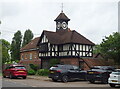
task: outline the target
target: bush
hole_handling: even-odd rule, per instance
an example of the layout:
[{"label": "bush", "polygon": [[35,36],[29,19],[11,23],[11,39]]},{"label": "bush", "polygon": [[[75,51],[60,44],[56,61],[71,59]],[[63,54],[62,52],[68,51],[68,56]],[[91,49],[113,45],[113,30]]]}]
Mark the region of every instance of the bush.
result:
[{"label": "bush", "polygon": [[49,72],[49,70],[47,69],[39,69],[36,74],[39,75],[44,76],[48,76]]},{"label": "bush", "polygon": [[36,72],[38,69],[38,65],[30,64],[29,64],[31,69],[35,70]]},{"label": "bush", "polygon": [[60,59],[51,59],[50,62],[50,67],[54,66],[55,65],[60,63],[59,60]]},{"label": "bush", "polygon": [[28,75],[35,75],[36,74],[35,70],[31,69],[28,70]]}]

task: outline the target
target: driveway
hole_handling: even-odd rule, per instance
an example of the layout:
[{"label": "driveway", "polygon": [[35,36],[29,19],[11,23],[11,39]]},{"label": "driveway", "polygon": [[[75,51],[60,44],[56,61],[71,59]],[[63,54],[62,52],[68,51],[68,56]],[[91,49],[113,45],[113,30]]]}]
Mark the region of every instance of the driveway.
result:
[{"label": "driveway", "polygon": [[93,88],[97,88],[95,87],[102,88],[109,88],[111,87],[107,84],[102,84],[98,83],[96,84],[92,84],[87,81],[72,81],[67,83],[63,83],[59,81],[60,82],[54,82],[50,79],[48,77],[36,76],[28,76],[28,78],[27,79],[23,79],[21,78],[15,79],[3,78],[3,83],[3,87],[6,87],[6,84],[4,82],[11,82],[15,84],[18,84],[30,87],[82,87],[91,88],[89,87]]}]

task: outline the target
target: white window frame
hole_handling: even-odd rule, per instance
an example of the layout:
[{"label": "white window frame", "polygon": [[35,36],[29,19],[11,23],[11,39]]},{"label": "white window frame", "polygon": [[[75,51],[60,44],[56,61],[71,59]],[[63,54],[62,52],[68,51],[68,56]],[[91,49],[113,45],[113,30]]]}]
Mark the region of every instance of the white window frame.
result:
[{"label": "white window frame", "polygon": [[31,52],[30,54],[30,60],[32,60],[32,56],[33,56]]}]

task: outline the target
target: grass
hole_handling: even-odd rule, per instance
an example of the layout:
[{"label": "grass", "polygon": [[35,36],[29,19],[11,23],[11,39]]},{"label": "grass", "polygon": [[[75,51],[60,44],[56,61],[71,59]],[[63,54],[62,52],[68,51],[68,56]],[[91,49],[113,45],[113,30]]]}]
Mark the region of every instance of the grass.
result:
[{"label": "grass", "polygon": [[2,73],[0,73],[0,76],[2,76]]}]

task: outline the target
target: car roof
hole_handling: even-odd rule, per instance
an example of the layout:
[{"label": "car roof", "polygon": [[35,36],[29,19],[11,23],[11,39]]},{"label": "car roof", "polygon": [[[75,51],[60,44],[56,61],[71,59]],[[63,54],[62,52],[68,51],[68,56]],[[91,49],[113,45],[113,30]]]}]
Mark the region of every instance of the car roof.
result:
[{"label": "car roof", "polygon": [[104,70],[108,69],[111,70],[111,69],[115,70],[115,67],[111,66],[94,66],[90,68],[93,69],[100,69]]},{"label": "car roof", "polygon": [[58,64],[56,65],[54,66],[76,66],[76,65],[64,64]]},{"label": "car roof", "polygon": [[115,68],[112,66],[92,66],[93,69],[94,67],[97,68],[109,68],[107,67],[111,68]]},{"label": "car roof", "polygon": [[120,69],[115,69],[116,72],[120,72]]}]

